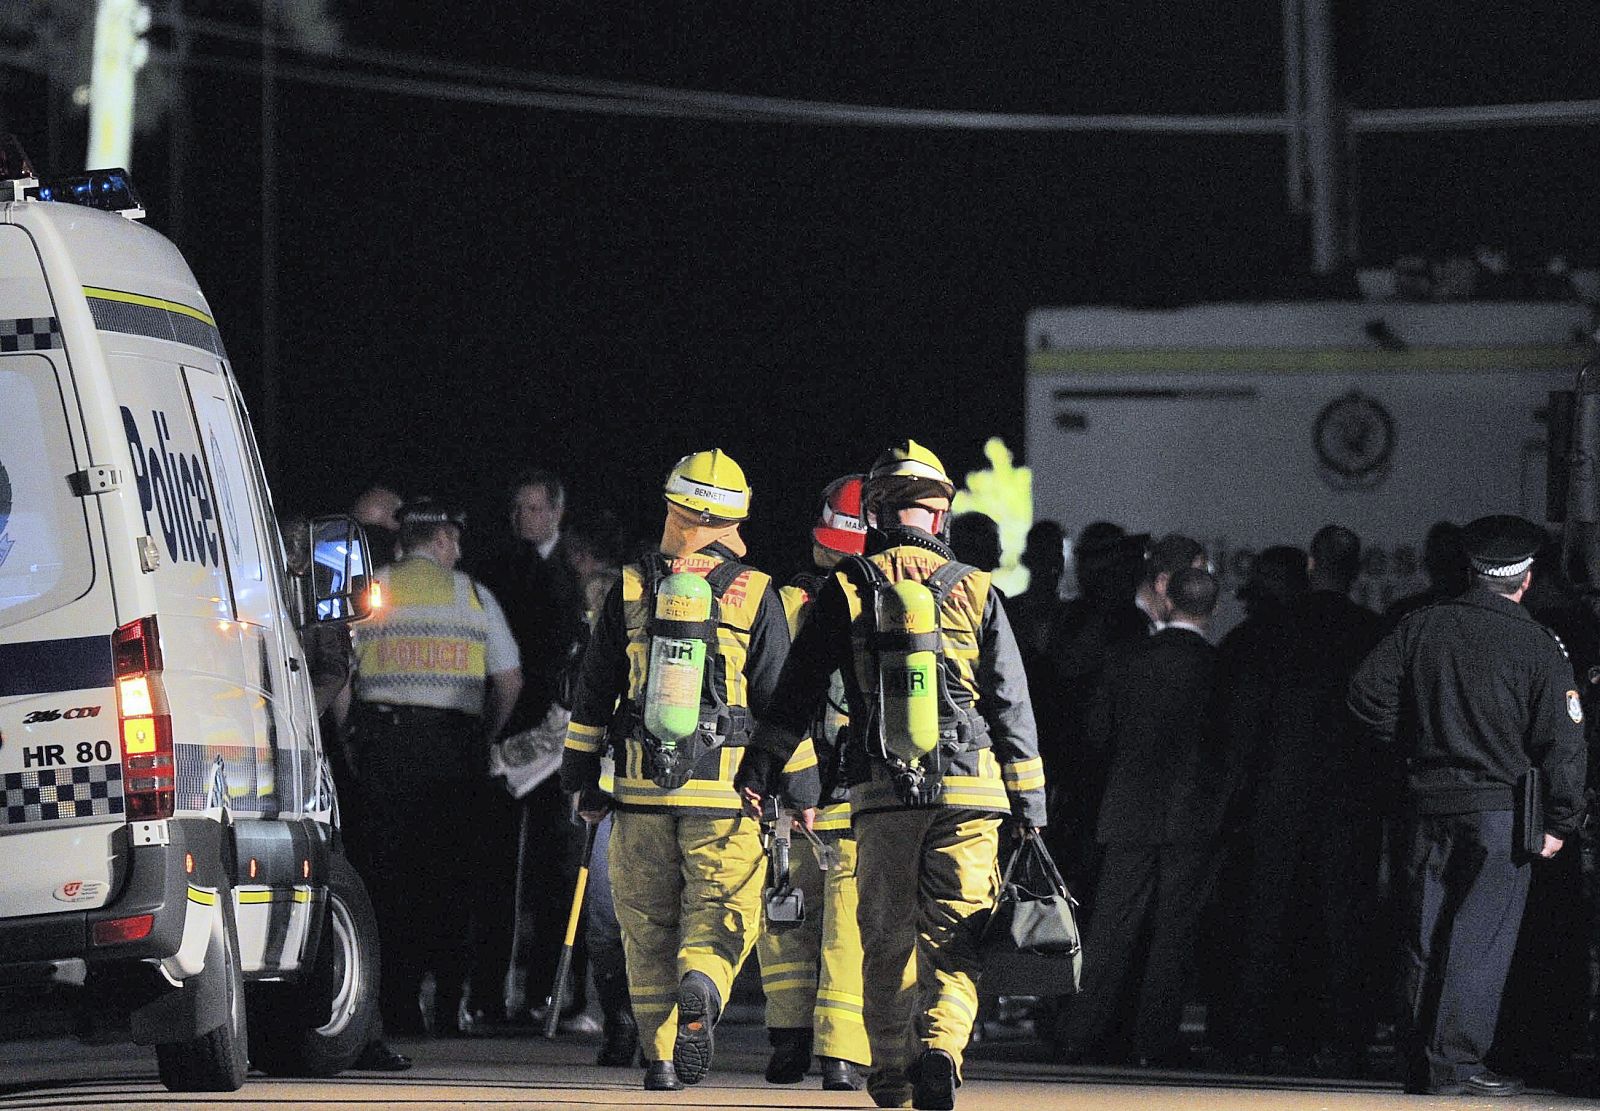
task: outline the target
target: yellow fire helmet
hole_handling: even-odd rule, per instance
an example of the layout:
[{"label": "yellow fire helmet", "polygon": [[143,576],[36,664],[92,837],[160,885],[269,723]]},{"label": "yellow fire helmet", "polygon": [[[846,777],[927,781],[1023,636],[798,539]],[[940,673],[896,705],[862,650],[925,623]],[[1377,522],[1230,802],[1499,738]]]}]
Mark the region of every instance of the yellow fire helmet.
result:
[{"label": "yellow fire helmet", "polygon": [[748,517],[752,492],[741,467],[719,448],[690,454],[680,459],[667,476],[663,491],[666,500],[701,515],[703,519],[742,521]]},{"label": "yellow fire helmet", "polygon": [[890,497],[915,501],[923,497],[943,498],[947,504],[954,498],[955,485],[946,472],[940,459],[930,450],[913,440],[907,439],[888,448],[875,460],[867,476],[863,497],[864,503],[875,507]]}]

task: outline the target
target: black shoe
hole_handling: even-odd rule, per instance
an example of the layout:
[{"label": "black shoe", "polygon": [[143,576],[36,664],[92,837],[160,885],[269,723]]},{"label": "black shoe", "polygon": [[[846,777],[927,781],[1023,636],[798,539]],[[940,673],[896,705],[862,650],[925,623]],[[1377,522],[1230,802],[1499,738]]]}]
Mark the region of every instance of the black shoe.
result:
[{"label": "black shoe", "polygon": [[627,1067],[633,1064],[637,1054],[639,1043],[637,1026],[630,1012],[620,1011],[615,1015],[606,1017],[603,1033],[603,1042],[597,1057],[597,1065],[608,1067]]},{"label": "black shoe", "polygon": [[956,1072],[953,1059],[947,1051],[930,1049],[924,1052],[917,1065],[913,1082],[912,1107],[921,1111],[953,1111],[955,1104]]},{"label": "black shoe", "polygon": [[811,1062],[813,1047],[813,1031],[809,1028],[769,1028],[769,1041],[773,1048],[765,1070],[765,1081],[774,1084],[794,1084],[803,1081]]},{"label": "black shoe", "polygon": [[863,1087],[864,1082],[855,1066],[852,1062],[838,1058],[822,1056],[818,1058],[822,1077],[822,1089],[829,1091],[857,1091]]},{"label": "black shoe", "polygon": [[701,1081],[710,1069],[714,1049],[713,1030],[719,1016],[721,1001],[717,988],[707,975],[692,970],[683,977],[678,992],[678,1025],[672,1063],[683,1083],[693,1085]]},{"label": "black shoe", "polygon": [[413,1059],[395,1051],[381,1040],[373,1040],[367,1044],[351,1067],[356,1070],[367,1071],[402,1071],[412,1068]]},{"label": "black shoe", "polygon": [[682,1091],[685,1085],[680,1079],[671,1061],[656,1061],[648,1064],[644,1079],[644,1089],[654,1091]]},{"label": "black shoe", "polygon": [[1430,1085],[1426,1092],[1431,1095],[1465,1095],[1489,1098],[1498,1097],[1513,1097],[1523,1095],[1527,1086],[1522,1080],[1497,1074],[1487,1070],[1472,1077],[1459,1081]]}]

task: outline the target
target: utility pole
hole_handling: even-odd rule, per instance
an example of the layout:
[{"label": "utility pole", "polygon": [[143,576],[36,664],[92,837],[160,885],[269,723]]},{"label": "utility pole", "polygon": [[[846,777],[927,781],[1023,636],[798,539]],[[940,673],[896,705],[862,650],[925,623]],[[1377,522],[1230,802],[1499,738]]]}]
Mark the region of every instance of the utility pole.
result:
[{"label": "utility pole", "polygon": [[1333,273],[1341,263],[1339,163],[1341,154],[1340,120],[1337,101],[1332,19],[1330,0],[1303,0],[1305,98],[1305,150],[1310,187],[1313,269],[1320,274]]},{"label": "utility pole", "polygon": [[269,476],[276,477],[278,444],[277,320],[278,300],[277,234],[277,134],[276,89],[277,85],[275,28],[279,0],[262,0],[261,31],[262,55],[261,108],[262,149],[261,214],[262,253],[261,258],[262,308],[261,378],[262,388],[262,409],[259,422],[263,462]]}]

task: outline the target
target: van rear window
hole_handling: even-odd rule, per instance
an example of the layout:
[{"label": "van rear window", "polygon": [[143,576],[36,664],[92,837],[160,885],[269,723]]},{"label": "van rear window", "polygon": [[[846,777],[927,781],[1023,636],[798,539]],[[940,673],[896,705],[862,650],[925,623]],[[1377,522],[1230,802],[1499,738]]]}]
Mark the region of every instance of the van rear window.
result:
[{"label": "van rear window", "polygon": [[53,363],[42,354],[0,354],[0,628],[55,609],[85,594],[93,581],[93,567],[85,505],[69,487],[69,476],[77,470],[69,438],[65,405]]}]

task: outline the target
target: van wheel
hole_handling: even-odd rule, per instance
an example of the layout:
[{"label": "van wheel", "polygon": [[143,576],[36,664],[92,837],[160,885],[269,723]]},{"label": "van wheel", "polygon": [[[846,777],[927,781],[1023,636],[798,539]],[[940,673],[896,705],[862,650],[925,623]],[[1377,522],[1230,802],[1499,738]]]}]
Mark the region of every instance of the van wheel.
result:
[{"label": "van wheel", "polygon": [[243,1087],[248,1069],[246,1006],[236,926],[234,918],[231,893],[225,885],[216,893],[219,910],[208,946],[205,965],[197,977],[223,977],[226,1000],[226,1019],[219,1027],[189,1040],[156,1045],[160,1081],[172,1092],[210,1092],[235,1091]]},{"label": "van wheel", "polygon": [[351,1067],[370,1039],[377,1013],[380,964],[375,916],[362,880],[342,854],[331,855],[328,901],[319,950],[302,980],[292,983],[263,983],[251,986],[251,1062],[262,1071],[275,1076],[329,1077]]}]

